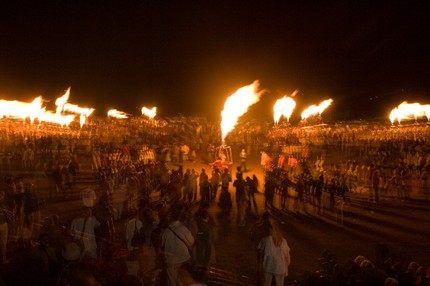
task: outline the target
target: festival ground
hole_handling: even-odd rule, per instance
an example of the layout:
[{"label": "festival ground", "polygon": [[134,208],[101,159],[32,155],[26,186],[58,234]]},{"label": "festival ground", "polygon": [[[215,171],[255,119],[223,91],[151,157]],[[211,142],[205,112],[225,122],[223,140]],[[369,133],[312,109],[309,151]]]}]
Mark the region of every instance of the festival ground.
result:
[{"label": "festival ground", "polygon": [[[306,271],[314,271],[319,268],[318,261],[324,249],[328,248],[334,253],[338,263],[341,265],[359,255],[371,258],[375,256],[375,245],[380,244],[386,245],[391,251],[409,261],[413,260],[426,265],[430,256],[430,244],[428,240],[430,233],[428,212],[430,207],[419,195],[413,196],[408,201],[382,198],[378,205],[369,202],[367,193],[364,194],[352,194],[350,203],[337,205],[336,209],[326,209],[320,214],[309,204],[303,209],[296,210],[296,200],[289,198],[286,210],[280,210],[279,196],[275,196],[275,208],[270,210],[277,224],[281,229],[290,246],[292,260],[288,281],[293,281]],[[249,214],[245,227],[239,227],[236,221],[237,214],[234,202],[234,189],[230,186],[233,202],[233,210],[229,217],[219,216],[219,209],[216,203],[211,204],[210,212],[216,218],[218,225],[218,239],[216,245],[216,261],[210,274],[211,285],[238,285],[255,281],[256,267],[256,254],[253,243],[249,238],[249,230],[255,222],[256,218]],[[95,181],[88,165],[81,165],[82,171],[75,188],[75,194],[66,197],[50,198],[44,174],[24,173],[20,174],[28,177],[35,184],[39,198],[45,199],[46,203],[42,211],[42,216],[57,214],[64,223],[68,221],[84,210],[77,191],[85,185],[93,185]],[[259,163],[259,152],[254,152],[248,155],[248,171],[245,175],[256,174],[260,181],[260,193],[256,196],[259,214],[265,211],[263,188],[264,182],[262,169]],[[194,168],[200,172],[202,168],[211,168],[199,158],[196,162],[186,162],[183,169]],[[118,230],[123,228],[127,218],[125,217],[115,223]],[[238,156],[240,150],[233,149],[234,156]],[[158,193],[153,193],[153,199],[157,199]],[[117,237],[118,242],[122,242],[123,237]]]}]

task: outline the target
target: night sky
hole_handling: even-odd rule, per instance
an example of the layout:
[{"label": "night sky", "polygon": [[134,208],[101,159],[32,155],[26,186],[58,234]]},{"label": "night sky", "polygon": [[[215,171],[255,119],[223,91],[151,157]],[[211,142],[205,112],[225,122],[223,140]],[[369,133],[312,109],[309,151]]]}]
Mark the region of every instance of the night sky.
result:
[{"label": "night sky", "polygon": [[68,86],[72,86],[70,102],[95,108],[98,115],[105,115],[108,109],[113,108],[139,115],[141,106],[158,106],[161,117],[177,114],[203,114],[218,120],[225,99],[243,85],[247,85],[258,79],[267,93],[250,111],[249,116],[271,118],[272,106],[277,99],[298,89],[296,116],[308,105],[331,97],[335,102],[325,116],[335,120],[382,117],[403,100],[430,103],[430,11],[428,1],[374,1],[379,4],[365,4],[373,1],[110,1],[0,1],[0,99],[29,100],[39,95],[52,100],[47,106],[54,110],[54,99],[62,95]]}]

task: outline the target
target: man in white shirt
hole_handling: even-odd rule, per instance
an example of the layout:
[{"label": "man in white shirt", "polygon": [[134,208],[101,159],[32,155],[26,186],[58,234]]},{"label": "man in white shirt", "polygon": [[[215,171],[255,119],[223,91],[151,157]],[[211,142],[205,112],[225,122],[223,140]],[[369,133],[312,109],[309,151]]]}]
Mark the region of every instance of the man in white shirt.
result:
[{"label": "man in white shirt", "polygon": [[91,208],[86,216],[80,216],[76,218],[72,221],[70,230],[73,237],[77,240],[82,240],[84,247],[83,253],[82,254],[82,258],[88,256],[93,258],[97,258],[97,244],[95,234],[95,228],[100,227],[100,223],[92,213]]},{"label": "man in white shirt", "polygon": [[180,222],[180,218],[183,213],[184,205],[175,205],[170,207],[173,211],[170,224],[164,231],[162,235],[162,241],[164,246],[164,250],[166,262],[167,282],[167,286],[176,286],[178,278],[178,272],[181,266],[187,262],[191,257],[188,249],[194,244],[194,237],[188,228]]}]

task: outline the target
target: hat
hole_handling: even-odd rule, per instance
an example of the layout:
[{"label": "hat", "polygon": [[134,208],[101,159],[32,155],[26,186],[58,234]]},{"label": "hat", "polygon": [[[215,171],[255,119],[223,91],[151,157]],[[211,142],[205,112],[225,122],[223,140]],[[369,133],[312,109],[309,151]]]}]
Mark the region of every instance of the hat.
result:
[{"label": "hat", "polygon": [[79,246],[74,242],[70,242],[66,244],[62,253],[63,258],[68,261],[74,261],[79,259],[81,255],[81,251]]}]

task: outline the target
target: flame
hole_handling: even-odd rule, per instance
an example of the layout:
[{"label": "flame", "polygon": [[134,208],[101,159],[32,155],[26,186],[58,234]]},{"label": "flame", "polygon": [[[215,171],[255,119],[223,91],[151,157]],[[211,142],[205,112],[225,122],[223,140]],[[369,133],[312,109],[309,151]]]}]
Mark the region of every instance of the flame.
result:
[{"label": "flame", "polygon": [[56,109],[56,113],[60,115],[64,108],[64,106],[67,102],[69,98],[71,87],[69,87],[66,91],[64,95],[56,99],[55,103],[57,107]]},{"label": "flame", "polygon": [[35,118],[37,118],[39,114],[43,111],[42,106],[42,96],[37,97],[30,103],[23,102],[19,101],[14,101],[0,100],[0,116],[25,120],[26,118],[30,118],[30,120],[33,124]]},{"label": "flame", "polygon": [[326,108],[332,104],[333,100],[334,99],[329,99],[322,101],[318,106],[314,105],[309,106],[308,108],[303,111],[301,115],[303,121],[304,118],[305,119],[309,118],[310,116],[321,115]]},{"label": "flame", "polygon": [[[292,113],[296,106],[296,102],[291,97],[287,97],[285,96],[282,98],[277,100],[273,108],[274,112],[274,120],[275,124],[278,124],[281,117],[282,116],[284,116],[287,120],[289,123],[289,119]],[[295,90],[291,96],[293,97],[297,94],[298,90]]]},{"label": "flame", "polygon": [[429,119],[430,121],[430,105],[423,105],[419,103],[409,103],[405,101],[398,105],[400,106],[394,108],[390,113],[389,117],[392,124],[394,124],[394,121],[397,120],[399,125],[403,119],[411,119],[413,118],[416,122],[418,118],[419,117],[426,116],[428,121]]},{"label": "flame", "polygon": [[129,115],[127,113],[120,111],[119,111],[116,109],[112,109],[108,111],[107,115],[108,117],[112,117],[120,119],[124,119],[128,118]]},{"label": "flame", "polygon": [[87,108],[81,107],[77,105],[68,103],[69,96],[71,87],[69,87],[66,91],[64,95],[56,99],[55,104],[57,105],[56,112],[58,114],[60,114],[64,112],[74,113],[79,115],[80,123],[81,128],[86,122],[86,119],[93,113],[95,109],[93,108]]},{"label": "flame", "polygon": [[25,119],[29,118],[32,124],[36,118],[41,122],[46,122],[59,124],[62,126],[67,126],[73,121],[74,117],[73,115],[66,116],[48,111],[46,111],[45,107],[42,107],[43,100],[41,96],[34,99],[31,103],[22,102],[18,101],[12,101],[0,100],[0,116],[5,117],[16,118],[25,120]]},{"label": "flame", "polygon": [[222,141],[223,143],[226,136],[235,126],[240,116],[247,112],[248,108],[259,101],[261,96],[265,91],[263,90],[258,91],[259,85],[259,81],[257,80],[251,84],[240,88],[232,95],[225,101],[223,112],[222,110],[221,115],[222,119],[221,124]]},{"label": "flame", "polygon": [[75,116],[73,115],[65,115],[49,112],[51,111],[45,111],[41,113],[40,113],[38,117],[38,120],[41,122],[47,122],[54,123],[58,124],[62,126],[69,126],[70,123],[74,120]]},{"label": "flame", "polygon": [[141,107],[143,108],[141,109],[142,115],[144,115],[152,119],[153,118],[157,115],[156,114],[157,107],[153,107],[152,109],[149,109],[145,107]]},{"label": "flame", "polygon": [[398,124],[400,124],[399,115],[399,113],[397,107],[395,108],[390,112],[390,116],[389,117],[392,125],[393,125],[395,120],[397,119],[398,120]]}]

